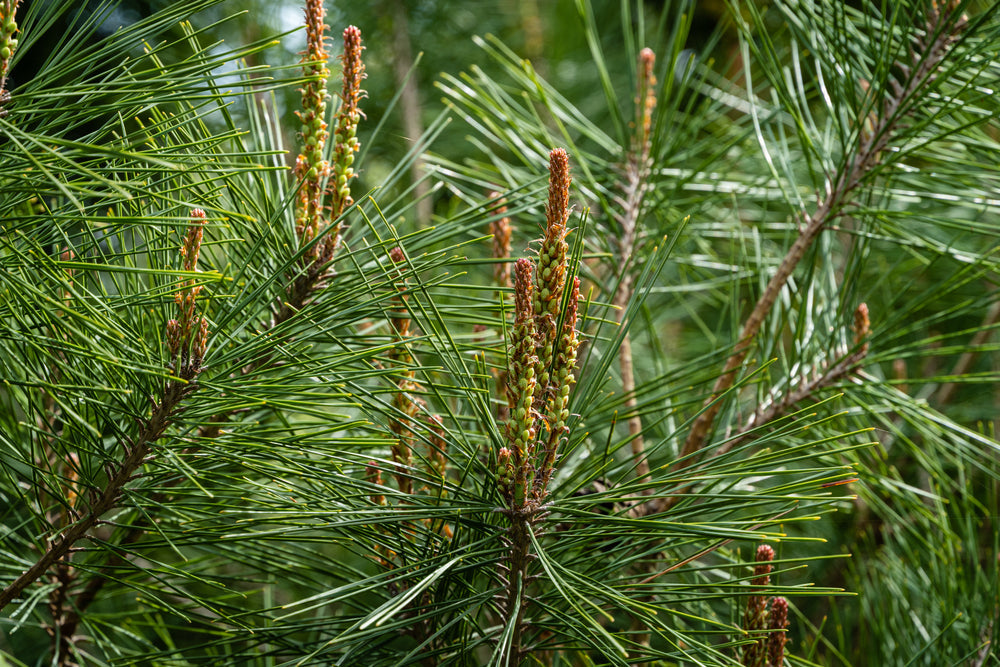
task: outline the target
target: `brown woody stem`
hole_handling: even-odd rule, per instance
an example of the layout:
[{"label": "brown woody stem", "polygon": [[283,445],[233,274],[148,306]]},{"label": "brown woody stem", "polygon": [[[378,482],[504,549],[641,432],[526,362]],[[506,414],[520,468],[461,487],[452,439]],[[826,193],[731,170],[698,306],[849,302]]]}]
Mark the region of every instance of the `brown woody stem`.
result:
[{"label": "brown woody stem", "polygon": [[190,376],[169,382],[160,401],[134,441],[126,447],[128,453],[124,461],[119,464],[86,514],[63,530],[57,539],[50,543],[39,559],[0,593],[0,609],[19,597],[27,587],[42,577],[57,563],[67,556],[77,542],[88,537],[90,532],[98,523],[102,516],[116,507],[120,496],[126,485],[133,479],[136,472],[145,461],[151,447],[164,433],[185,397],[196,389],[197,385],[190,383],[194,376],[193,372]]},{"label": "brown woody stem", "polygon": [[[902,85],[893,80],[889,85],[891,93],[884,101],[870,133],[859,132],[860,143],[836,176],[821,203],[807,220],[742,327],[739,338],[699,416],[695,420],[680,453],[681,460],[674,468],[681,471],[696,459],[692,455],[703,449],[723,403],[719,398],[734,386],[739,371],[753,346],[760,329],[789,278],[821,231],[840,215],[863,180],[879,166],[891,140],[909,111],[909,103],[932,79],[932,75],[941,63],[954,36],[965,24],[963,19],[954,20],[947,12],[934,9],[930,12],[931,23],[927,30],[934,40],[928,45],[917,44],[911,54],[913,67],[900,63],[900,68],[907,76],[906,84]],[[941,29],[951,20],[951,30]]]},{"label": "brown woody stem", "polygon": [[817,393],[858,370],[866,354],[866,350],[860,349],[825,370],[822,375],[811,380],[803,380],[794,390],[786,394],[779,400],[766,405],[759,406],[755,412],[738,431],[736,436],[714,450],[713,455],[718,456],[726,453],[753,437],[752,430],[757,427],[771,422],[787,413],[795,405],[812,397]]}]

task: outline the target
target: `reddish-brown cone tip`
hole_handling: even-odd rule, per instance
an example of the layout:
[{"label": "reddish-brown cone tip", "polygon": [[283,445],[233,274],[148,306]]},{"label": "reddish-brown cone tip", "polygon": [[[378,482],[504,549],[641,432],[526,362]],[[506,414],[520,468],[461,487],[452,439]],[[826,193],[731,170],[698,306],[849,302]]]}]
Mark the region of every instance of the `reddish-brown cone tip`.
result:
[{"label": "reddish-brown cone tip", "polygon": [[549,169],[550,173],[548,202],[546,208],[547,227],[565,226],[569,216],[569,192],[571,179],[570,174],[568,155],[564,149],[559,148],[551,150],[549,158]]}]

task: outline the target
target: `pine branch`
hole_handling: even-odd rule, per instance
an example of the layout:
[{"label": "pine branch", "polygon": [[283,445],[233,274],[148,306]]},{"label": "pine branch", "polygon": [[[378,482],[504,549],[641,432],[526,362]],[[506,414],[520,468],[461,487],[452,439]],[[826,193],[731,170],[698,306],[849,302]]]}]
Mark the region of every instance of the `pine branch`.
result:
[{"label": "pine branch", "polygon": [[[328,276],[327,267],[339,244],[339,223],[325,231],[324,183],[331,169],[321,157],[327,134],[325,120],[326,66],[324,9],[320,1],[307,4],[306,14],[309,47],[304,58],[305,68],[316,78],[303,88],[303,111],[300,115],[306,128],[303,153],[297,159],[296,174],[302,182],[296,204],[297,231],[302,242],[309,242],[323,230],[328,235],[316,242],[304,258],[302,269],[291,281],[287,294],[269,324],[272,329],[288,321],[306,305]],[[349,182],[353,175],[352,162],[359,145],[355,135],[359,117],[358,102],[363,95],[359,85],[364,77],[364,67],[360,59],[361,52],[360,31],[352,26],[344,31],[344,90],[338,120],[333,170],[336,189],[332,196],[333,218],[337,218],[351,202]],[[90,580],[82,592],[75,597],[73,607],[55,615],[64,637],[72,637],[81,615],[97,597],[107,578],[98,574]],[[231,414],[212,415],[209,424],[199,428],[200,438],[211,439],[218,437]],[[63,546],[61,542],[56,545],[66,551],[49,562],[63,558],[75,541],[85,536],[109,507],[92,516],[91,522]],[[122,538],[122,545],[138,542],[148,527],[144,521],[132,525]],[[274,356],[272,352],[243,367],[240,374],[247,376],[270,365]],[[183,328],[171,333],[172,352],[177,358],[180,352],[180,341],[189,337],[190,332]],[[186,258],[185,269],[192,270],[197,261],[200,236],[189,262]],[[125,463],[136,466],[126,476],[126,481],[144,460],[150,445],[149,441],[138,461]],[[195,291],[184,307],[189,317],[193,315]],[[161,503],[168,495],[160,491],[153,499]],[[190,368],[196,374],[200,368],[200,359]],[[166,400],[172,393],[169,385]],[[185,361],[180,368],[189,368]],[[60,645],[59,655],[65,650]]]},{"label": "pine branch", "polygon": [[674,466],[679,471],[692,464],[695,453],[703,449],[722,405],[719,397],[734,386],[739,371],[752,347],[761,328],[783,288],[808,249],[823,230],[835,220],[851,202],[856,189],[881,165],[894,137],[903,127],[904,120],[913,109],[916,100],[932,81],[934,74],[948,55],[948,49],[966,24],[965,19],[952,16],[955,7],[950,5],[943,11],[933,8],[929,10],[930,22],[926,29],[933,40],[928,44],[917,43],[910,53],[911,65],[899,64],[899,68],[908,76],[905,86],[891,79],[890,86],[892,92],[883,103],[871,132],[855,127],[861,142],[832,180],[831,185],[815,211],[805,221],[797,238],[790,248],[742,327],[736,346],[726,362],[700,414],[694,421],[680,453],[681,462]]},{"label": "pine branch", "polygon": [[781,417],[796,405],[812,398],[819,392],[831,386],[858,371],[869,350],[869,345],[866,340],[869,335],[869,325],[867,305],[861,303],[855,312],[855,350],[834,364],[826,367],[821,374],[815,375],[810,379],[804,376],[794,390],[785,393],[779,400],[761,403],[754,412],[738,430],[735,436],[713,450],[713,456],[720,456],[732,450],[753,436],[752,431]]},{"label": "pine branch", "polygon": [[512,623],[511,639],[505,653],[504,667],[517,667],[528,652],[523,641],[529,566],[534,557],[529,551],[534,527],[543,514],[550,480],[558,457],[559,448],[567,431],[569,393],[574,382],[578,339],[576,329],[580,279],[574,277],[567,290],[568,265],[566,236],[569,213],[570,174],[568,156],[564,149],[553,149],[549,157],[549,183],[545,233],[539,251],[538,266],[525,257],[516,261],[514,275],[514,320],[508,354],[507,393],[510,399],[510,416],[506,431],[506,445],[497,452],[497,480],[506,505],[502,510],[510,523],[506,540],[509,547],[504,583],[507,595],[502,611],[505,626]]},{"label": "pine branch", "polygon": [[[76,632],[83,615],[90,606],[94,602],[109,579],[102,575],[92,576],[80,591],[75,594],[70,602],[70,590],[79,578],[77,572],[60,579],[61,583],[59,590],[61,598],[58,603],[53,603],[50,607],[54,627],[49,630],[54,641],[58,638],[59,643],[55,646],[53,651],[59,665],[69,664],[75,650]],[[118,546],[123,547],[136,543],[145,533],[145,528],[130,528]],[[118,552],[112,552],[102,565],[106,570],[126,563],[126,559]]]},{"label": "pine branch", "polygon": [[85,515],[62,530],[58,538],[51,542],[38,560],[0,593],[0,609],[19,597],[27,587],[42,577],[57,563],[67,556],[76,543],[88,537],[103,515],[115,508],[128,483],[135,479],[136,473],[145,461],[152,447],[162,436],[182,409],[182,401],[197,389],[197,384],[193,382],[198,372],[197,367],[187,367],[178,379],[168,382],[159,401],[155,406],[150,417],[146,419],[138,435],[128,443],[121,443],[127,455],[112,472],[106,485],[96,496]]},{"label": "pine branch", "polygon": [[[445,224],[410,234],[391,227],[412,204],[412,188],[367,220],[378,241],[345,257],[346,273],[334,280],[336,205],[325,181],[338,189],[330,143],[315,155],[325,128],[310,116],[294,193],[269,169],[250,173],[192,159],[190,172],[168,172],[140,197],[113,200],[114,215],[82,220],[61,202],[3,209],[13,230],[0,247],[0,312],[12,326],[0,335],[0,362],[10,380],[0,392],[0,442],[8,507],[8,583],[20,574],[21,554],[50,560],[6,609],[18,658],[52,663],[208,661],[447,665],[492,658],[505,667],[587,661],[783,665],[787,633],[804,656],[865,655],[873,644],[810,631],[820,596],[852,583],[815,536],[837,529],[878,592],[881,576],[906,584],[914,573],[942,589],[907,599],[860,595],[865,611],[843,614],[843,626],[905,632],[913,620],[940,638],[941,650],[909,637],[888,651],[941,655],[962,640],[967,661],[982,662],[992,626],[937,623],[934,599],[963,599],[963,618],[992,618],[995,600],[957,593],[996,589],[995,560],[988,510],[996,505],[994,440],[896,392],[891,379],[864,374],[865,341],[823,356],[835,306],[862,293],[880,312],[882,359],[944,358],[928,345],[981,316],[983,297],[967,298],[997,263],[963,224],[988,201],[990,136],[978,121],[996,110],[981,84],[995,67],[996,17],[977,17],[962,54],[970,63],[928,70],[925,79],[954,71],[954,81],[904,92],[920,69],[909,50],[935,58],[936,28],[908,43],[905,7],[879,16],[833,4],[777,5],[792,16],[790,50],[808,43],[818,76],[783,57],[782,29],[755,42],[777,87],[785,70],[802,79],[777,92],[776,135],[794,126],[803,141],[777,153],[776,185],[763,183],[745,123],[725,78],[700,60],[680,78],[668,62],[658,116],[666,163],[652,175],[642,109],[626,148],[619,74],[603,57],[605,17],[578,1],[616,135],[593,98],[567,99],[511,54],[501,53],[513,86],[480,71],[464,80],[462,108],[483,135],[488,159],[451,163],[434,173],[457,202],[440,208]],[[798,196],[777,173],[810,173],[841,149],[843,153],[788,245],[821,217],[826,231],[863,203],[876,207],[883,182],[892,178],[891,205],[863,209],[877,227],[858,229],[840,264],[815,254],[817,231],[746,345],[703,441],[676,474],[646,467],[654,432],[664,448],[679,406],[691,406],[691,379],[707,371],[697,324],[708,334],[730,271],[740,280],[759,266],[759,255],[726,243],[751,220],[767,235],[786,221],[775,199]],[[517,264],[513,325],[507,324],[509,419],[494,419],[488,380],[494,358],[480,356],[484,330],[499,317],[489,270],[509,266],[510,229],[496,221],[493,256],[454,257],[481,237],[490,209],[478,200],[498,183],[524,193],[534,184],[533,163],[556,131],[570,142],[582,194],[603,209],[585,244],[610,250],[574,267],[565,250],[568,182],[550,192],[545,239]],[[203,355],[207,324],[188,273],[166,339],[172,375],[149,386],[150,402],[136,409],[128,397],[148,375],[162,375],[159,314],[170,241],[158,203],[207,193],[221,220],[213,251],[222,279],[210,302],[223,305],[213,343],[213,377],[191,377],[171,408],[169,391]],[[886,466],[872,465],[860,496],[887,548],[869,551],[856,534],[821,521],[850,503],[829,491],[875,454],[853,438],[873,423],[886,425]],[[738,550],[772,536],[783,539],[788,563],[808,558],[814,586],[769,588],[745,580]],[[589,368],[576,385],[578,276],[606,282],[619,336],[601,329],[588,343]],[[715,444],[755,349],[786,350],[795,374],[776,379]],[[640,282],[636,268],[654,221],[674,218],[673,211],[690,214],[698,233],[673,236],[681,256],[669,280],[653,284],[669,252],[651,254]],[[202,132],[197,111],[169,139],[148,128],[121,141],[154,159],[175,144],[196,150],[217,135]],[[773,430],[778,421],[837,384],[849,386],[850,411]],[[629,323],[638,307],[678,336],[663,351],[663,373],[641,385],[646,355],[661,356]],[[0,153],[17,158],[29,133],[46,150],[48,134],[26,127],[32,97],[17,86],[16,124],[0,120]],[[13,200],[63,180],[59,154],[45,155],[50,176],[7,162]],[[120,177],[123,152],[79,163],[97,175],[70,174],[74,194]],[[852,128],[856,77],[826,78],[829,61],[881,73]],[[303,63],[315,71],[295,83],[322,99],[321,29],[315,28]],[[89,267],[82,281],[66,281],[48,240],[61,235],[82,256],[62,263]],[[624,3],[621,16],[630,52],[649,27]],[[663,51],[675,59],[689,37],[683,18],[670,28]],[[802,628],[786,633],[788,605],[778,593],[794,594]],[[791,297],[798,320],[780,325],[773,304]],[[251,113],[251,139],[266,147],[273,134]],[[247,151],[241,139],[220,139],[218,155]],[[944,142],[918,143],[950,134],[966,154],[957,160]],[[190,426],[201,436],[175,450],[176,435]],[[960,376],[976,357],[952,348]],[[996,231],[975,220],[970,231],[992,241]],[[108,452],[108,433],[119,433],[124,453]],[[124,413],[136,417],[121,431],[108,423]],[[45,108],[41,123],[74,117]],[[905,66],[877,56],[898,47]],[[672,192],[652,202],[652,179]],[[754,457],[731,456],[753,438]],[[896,467],[921,481],[897,485]],[[274,223],[303,220],[299,235]],[[934,5],[924,15],[948,32]],[[521,194],[512,215],[535,206]],[[406,162],[378,185],[405,177]],[[119,235],[95,252],[107,228]],[[102,192],[83,208],[105,209]],[[581,322],[600,318],[585,302]],[[35,2],[30,25],[46,24]],[[65,284],[74,292],[72,304],[59,301]],[[669,507],[669,522],[645,515]],[[905,613],[871,615],[878,605]],[[84,100],[105,94],[102,80]],[[123,584],[142,596],[119,595]]]},{"label": "pine branch", "polygon": [[[108,483],[92,504],[88,513],[64,529],[59,540],[51,544],[39,560],[0,595],[0,608],[19,595],[23,590],[53,567],[57,570],[56,578],[59,584],[50,596],[50,607],[54,625],[48,628],[56,644],[53,651],[61,665],[73,651],[73,637],[81,613],[92,602],[103,585],[103,576],[92,580],[82,594],[75,599],[84,606],[67,609],[70,588],[77,578],[68,561],[62,562],[73,550],[76,542],[87,537],[103,515],[114,508],[127,483],[135,479],[138,468],[144,464],[152,446],[164,433],[172,422],[172,418],[182,410],[181,401],[199,388],[195,380],[202,370],[202,363],[207,348],[208,322],[197,310],[197,297],[203,287],[194,278],[183,281],[183,287],[174,297],[178,316],[168,321],[166,327],[166,341],[176,377],[168,382],[161,398],[135,440],[121,443],[126,454],[126,459],[115,467],[109,467]],[[181,249],[182,267],[186,273],[196,273],[207,215],[200,209],[193,209]],[[137,539],[142,529],[132,528],[125,538],[127,543]],[[69,520],[68,511],[63,518]]]},{"label": "pine branch", "polygon": [[[36,562],[0,593],[0,609],[21,595],[24,589],[39,579],[71,552],[77,542],[88,537],[103,515],[115,508],[127,484],[136,478],[138,469],[145,463],[151,448],[163,435],[183,408],[182,401],[199,388],[195,380],[201,371],[208,338],[208,322],[197,310],[197,297],[202,288],[193,278],[183,282],[183,288],[174,295],[178,316],[168,321],[166,327],[166,340],[175,377],[168,381],[149,418],[144,421],[136,438],[120,443],[125,453],[124,461],[108,467],[108,481],[102,491],[93,495],[88,512],[64,528]],[[196,271],[202,243],[206,213],[200,209],[193,209],[180,254],[184,271],[191,274]],[[67,597],[64,590],[71,578],[70,572],[64,569],[56,607],[61,608]]]},{"label": "pine branch", "polygon": [[[295,175],[300,185],[295,203],[296,232],[302,245],[308,245],[301,259],[299,270],[291,279],[286,289],[286,295],[268,323],[267,330],[273,330],[292,319],[313,299],[331,277],[330,264],[340,246],[342,224],[340,217],[353,202],[350,183],[357,176],[353,167],[356,152],[361,148],[356,129],[363,114],[358,104],[366,95],[360,84],[366,77],[362,54],[363,48],[360,29],[349,25],[343,32],[343,51],[340,57],[343,65],[341,103],[336,115],[332,164],[321,157],[329,134],[325,120],[328,70],[327,66],[325,10],[320,0],[308,0],[305,13],[308,42],[308,48],[302,62],[306,73],[315,77],[302,91],[302,111],[295,112],[303,122],[302,151],[297,157]],[[217,438],[228,415],[216,415],[198,432],[203,438]],[[274,357],[273,350],[244,366],[240,373],[245,377],[271,365]]]},{"label": "pine branch", "polygon": [[[361,56],[363,49],[360,30],[352,25],[343,31],[344,48],[341,57],[343,66],[341,102],[335,121],[332,164],[321,157],[329,134],[326,121],[326,89],[329,73],[327,66],[325,10],[320,0],[308,0],[306,10],[308,46],[303,62],[306,72],[316,77],[302,91],[302,111],[297,113],[303,122],[302,151],[297,158],[295,175],[300,184],[296,204],[296,230],[301,244],[308,246],[302,258],[302,271],[296,275],[288,289],[287,296],[271,322],[273,328],[288,320],[301,310],[328,276],[328,266],[339,248],[341,239],[341,215],[352,203],[350,182],[356,175],[353,165],[360,143],[356,136],[358,124],[362,113],[358,105],[365,94],[360,85],[366,74]],[[269,358],[259,364],[269,363]]]}]

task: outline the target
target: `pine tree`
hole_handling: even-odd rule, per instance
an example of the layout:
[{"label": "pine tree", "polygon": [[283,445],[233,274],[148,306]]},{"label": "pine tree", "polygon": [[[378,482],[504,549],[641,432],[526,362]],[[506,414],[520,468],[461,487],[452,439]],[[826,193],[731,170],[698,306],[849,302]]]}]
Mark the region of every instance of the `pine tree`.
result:
[{"label": "pine tree", "polygon": [[[997,140],[1000,9],[997,4],[927,0],[860,6],[825,1],[737,2],[705,43],[692,46],[692,2],[667,3],[660,11],[625,0],[614,28],[603,3],[575,2],[577,24],[551,23],[549,62],[537,68],[494,37],[479,40],[485,62],[438,82],[449,106],[394,170],[365,174],[368,148],[390,138],[366,115],[368,58],[384,46],[353,25],[333,26],[321,0],[305,2],[306,48],[297,64],[254,65],[273,39],[222,50],[200,21],[217,0],[173,3],[138,22],[109,33],[110,9],[73,13],[73,2],[30,3],[0,2],[0,323],[0,654],[6,665],[739,665],[990,664],[998,611],[996,398]],[[563,93],[555,43],[571,34],[588,45],[590,59]],[[58,21],[68,22],[37,74],[19,76],[26,52],[38,55]],[[460,155],[429,148],[446,133],[471,135]],[[299,90],[294,129],[274,105]],[[433,192],[434,220],[417,219],[416,199]],[[427,188],[402,182],[423,164]]]}]

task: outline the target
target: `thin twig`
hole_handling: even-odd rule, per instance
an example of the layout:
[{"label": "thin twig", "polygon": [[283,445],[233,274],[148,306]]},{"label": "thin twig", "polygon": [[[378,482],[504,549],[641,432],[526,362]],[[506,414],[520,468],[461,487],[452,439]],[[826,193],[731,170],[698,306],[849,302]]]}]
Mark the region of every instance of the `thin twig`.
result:
[{"label": "thin twig", "polygon": [[[404,132],[410,145],[415,145],[424,130],[421,119],[422,111],[420,96],[416,80],[415,61],[411,42],[406,5],[400,0],[391,0],[388,9],[392,19],[392,33],[393,69],[396,85],[400,92],[399,101]],[[417,156],[410,165],[411,179],[414,185],[414,196],[417,218],[420,224],[428,224],[433,214],[433,201],[428,197],[430,190],[428,184],[422,177],[424,166],[423,158]]]},{"label": "thin twig", "polygon": [[753,437],[753,429],[772,422],[785,414],[796,405],[812,397],[818,392],[831,386],[843,378],[852,374],[859,368],[868,350],[861,349],[849,355],[834,365],[827,368],[821,375],[810,380],[805,378],[791,391],[782,396],[780,400],[759,406],[755,412],[738,430],[737,435],[713,450],[713,456],[721,456]]},{"label": "thin twig", "polygon": [[[628,153],[625,168],[625,178],[621,185],[623,195],[617,200],[621,207],[621,213],[616,216],[620,232],[618,240],[621,275],[611,303],[616,307],[618,325],[623,323],[627,306],[633,296],[634,282],[630,271],[638,240],[638,225],[645,195],[649,188],[652,113],[656,105],[654,67],[655,57],[651,49],[645,48],[639,55],[638,92],[636,102],[638,123],[636,139]],[[637,477],[641,484],[649,481],[649,465],[645,455],[642,420],[638,410],[630,333],[625,331],[619,347],[619,363],[630,442]]]},{"label": "thin twig", "polygon": [[[996,301],[989,309],[979,329],[970,340],[967,351],[960,356],[951,373],[952,378],[965,375],[970,369],[978,354],[977,348],[985,344],[994,331],[993,327],[1000,319],[1000,301]],[[941,385],[936,392],[935,401],[939,407],[949,403],[958,387],[958,382],[950,381]]]}]

